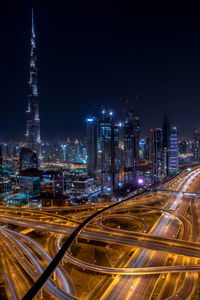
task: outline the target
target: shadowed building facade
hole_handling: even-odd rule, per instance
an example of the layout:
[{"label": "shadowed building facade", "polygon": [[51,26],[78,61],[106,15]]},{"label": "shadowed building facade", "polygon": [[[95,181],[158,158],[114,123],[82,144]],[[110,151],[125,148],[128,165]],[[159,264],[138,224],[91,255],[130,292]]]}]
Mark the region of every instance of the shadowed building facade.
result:
[{"label": "shadowed building facade", "polygon": [[99,124],[100,130],[101,155],[101,185],[103,194],[110,194],[114,190],[118,188],[119,180],[119,127],[117,123],[115,123],[113,116],[113,111],[108,111],[102,110],[102,119]]},{"label": "shadowed building facade", "polygon": [[134,185],[136,182],[137,173],[136,175],[136,169],[139,165],[139,140],[140,128],[139,117],[137,113],[136,114],[134,110],[132,110],[128,113],[124,126],[124,183],[127,185]]}]

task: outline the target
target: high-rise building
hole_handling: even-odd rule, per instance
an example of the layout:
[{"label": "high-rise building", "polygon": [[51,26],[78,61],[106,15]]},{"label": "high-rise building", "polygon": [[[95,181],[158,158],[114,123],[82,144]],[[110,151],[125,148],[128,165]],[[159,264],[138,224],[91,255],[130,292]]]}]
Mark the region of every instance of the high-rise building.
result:
[{"label": "high-rise building", "polygon": [[41,174],[41,186],[40,184],[41,193],[45,194],[47,196],[57,197],[63,195],[64,189],[64,181],[63,174],[62,172],[54,171],[47,171]]},{"label": "high-rise building", "polygon": [[94,117],[92,118],[87,118],[86,122],[87,126],[87,170],[88,176],[93,177],[97,176],[96,175],[97,170],[98,166],[98,152],[97,148],[98,132],[98,125],[97,121]]},{"label": "high-rise building", "polygon": [[2,146],[0,143],[0,179],[3,175],[3,157]]},{"label": "high-rise building", "polygon": [[38,163],[37,154],[33,151],[27,148],[23,147],[21,148],[20,159],[20,172],[21,172],[33,169],[37,170],[38,168]]},{"label": "high-rise building", "polygon": [[159,128],[155,128],[157,129],[151,129],[151,154],[152,170],[151,175],[153,183],[154,182],[159,181],[162,176],[162,130]]},{"label": "high-rise building", "polygon": [[67,138],[66,145],[67,161],[69,163],[74,162],[74,156],[73,149],[72,140],[71,142],[69,138]]},{"label": "high-rise building", "polygon": [[102,110],[102,119],[99,124],[100,128],[101,153],[101,181],[102,193],[109,194],[114,190],[118,188],[119,178],[119,126],[115,122],[113,116],[113,111],[108,111]]},{"label": "high-rise building", "polygon": [[164,115],[163,120],[163,125],[162,132],[163,130],[162,147],[162,158],[163,174],[164,176],[168,176],[169,174],[169,155],[170,137],[170,126],[168,118],[166,115]]},{"label": "high-rise building", "polygon": [[178,173],[178,136],[177,129],[176,127],[172,127],[170,134],[170,140],[169,163],[169,170],[170,174],[174,174]]},{"label": "high-rise building", "polygon": [[30,65],[30,72],[29,89],[28,104],[28,108],[26,112],[27,116],[26,131],[25,137],[26,135],[26,147],[33,151],[37,153],[38,159],[39,164],[40,164],[42,159],[41,154],[41,150],[40,129],[39,108],[38,97],[37,76],[36,57],[36,48],[35,39],[36,39],[34,26],[34,22],[33,11],[32,12],[32,23],[31,44]]},{"label": "high-rise building", "polygon": [[28,201],[31,199],[36,198],[40,196],[40,177],[38,176],[19,176],[19,181],[20,193],[21,197],[25,197],[26,201]]},{"label": "high-rise building", "polygon": [[140,130],[139,123],[139,116],[132,110],[128,113],[124,126],[124,183],[129,185],[133,185],[136,181],[136,169],[139,165],[139,128]]},{"label": "high-rise building", "polygon": [[77,138],[74,143],[74,162],[78,162],[76,163],[80,162],[80,148],[79,141]]},{"label": "high-rise building", "polygon": [[146,141],[144,152],[144,159],[148,160],[149,162],[150,158],[150,144],[151,146],[150,138],[148,137],[145,139]]},{"label": "high-rise building", "polygon": [[198,163],[200,160],[200,134],[199,130],[195,130],[193,136],[193,142],[194,140],[193,147],[193,159],[195,163]]},{"label": "high-rise building", "polygon": [[187,154],[189,151],[189,143],[185,138],[181,138],[178,144],[179,150],[179,154]]}]

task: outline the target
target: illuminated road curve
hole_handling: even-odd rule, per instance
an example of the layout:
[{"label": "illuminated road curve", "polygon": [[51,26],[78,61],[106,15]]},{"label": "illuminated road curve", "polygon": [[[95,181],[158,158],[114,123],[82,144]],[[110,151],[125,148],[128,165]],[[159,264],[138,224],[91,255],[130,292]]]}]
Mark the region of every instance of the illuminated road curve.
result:
[{"label": "illuminated road curve", "polygon": [[[55,269],[63,258],[66,252],[74,241],[77,236],[87,224],[91,221],[97,216],[106,211],[109,209],[111,209],[116,206],[121,204],[121,202],[117,202],[119,203],[115,203],[96,212],[90,216],[79,225],[73,232],[70,236],[56,255],[43,273],[38,279],[31,289],[29,290],[23,298],[23,300],[28,300],[32,299],[38,294],[40,290],[49,278],[54,271]],[[122,202],[128,201],[131,199],[127,199]],[[143,193],[145,192],[141,192],[141,196]]]},{"label": "illuminated road curve", "polygon": [[[30,290],[24,297],[23,299],[31,299],[35,296],[36,296],[39,291],[54,271],[57,266],[63,257],[70,246],[74,241],[74,240],[81,231],[85,226],[86,225],[97,216],[107,211],[116,207],[116,206],[122,204],[120,203],[116,203],[108,207],[106,207],[90,216],[81,224],[76,228],[70,237],[69,237],[53,260],[41,276],[36,282],[35,284]],[[171,216],[168,220],[168,218],[162,219],[163,221],[160,228],[155,228],[154,233],[155,231],[155,235],[159,235],[163,228],[164,228],[164,230],[171,220]],[[181,199],[181,198],[177,197],[173,202],[170,207],[170,209],[174,209],[175,210],[179,203]],[[183,187],[187,189],[189,184],[190,180],[188,180],[188,186],[187,184]],[[198,174],[198,170],[194,172]]]},{"label": "illuminated road curve", "polygon": [[[130,232],[130,233],[125,232],[127,236],[125,236],[125,233],[120,232],[118,235],[113,229],[112,236],[105,232],[104,233],[98,232],[92,232],[88,230],[88,231],[81,232],[80,236],[86,239],[90,239],[102,241],[107,242],[111,242],[140,247],[148,248],[157,250],[157,249],[165,251],[184,255],[188,255],[194,257],[200,257],[200,244],[184,241],[173,239],[169,239],[158,236],[155,236],[147,234]],[[36,229],[49,230],[48,223],[44,225],[32,225],[24,221],[18,220],[20,221],[13,220],[9,218],[0,218],[2,220],[19,225],[36,228]],[[60,230],[56,230],[56,224],[54,230],[50,229],[52,231],[59,233],[66,233],[64,229]],[[162,209],[156,208],[158,211],[161,210],[168,213],[168,211]],[[71,233],[73,229],[69,230],[69,234]],[[144,206],[137,206],[141,208]],[[172,212],[170,215],[173,216]]]},{"label": "illuminated road curve", "polygon": [[[129,276],[126,275],[122,276],[118,276],[114,279],[112,283],[102,296],[102,299],[109,299],[109,300],[118,298],[119,299],[141,299],[141,294],[144,299],[149,299],[151,296],[151,291],[154,289],[158,276],[152,276],[149,278],[144,275],[142,276]],[[142,249],[136,257],[132,257],[127,265],[130,267],[136,267],[141,268],[146,266],[151,268],[153,263],[156,264],[164,259],[163,264],[167,256],[160,252],[161,251],[151,252],[153,251]],[[156,235],[163,236],[163,238],[167,236],[172,236],[173,234],[177,234],[178,224],[170,218],[168,220],[162,216],[161,216],[153,227],[151,234]],[[184,214],[187,212],[188,202],[182,201],[183,195],[179,194],[172,198],[165,204],[163,208],[168,206],[168,209],[173,210],[177,213],[180,211],[184,211],[184,207],[186,207]],[[198,169],[191,172],[182,179],[181,182],[177,188],[177,191],[181,186],[181,191],[186,191],[191,184],[198,175],[199,177],[200,169]]]},{"label": "illuminated road curve", "polygon": [[[13,235],[21,238],[29,243],[29,246],[33,247],[49,264],[53,258],[37,243],[27,236],[6,228],[4,228],[4,231],[9,233]],[[67,277],[66,278],[66,273],[63,273],[61,269],[61,268],[58,267],[56,270],[57,275],[59,280],[60,280],[63,289],[70,294],[74,294],[74,289],[72,286],[72,284],[69,276]]]},{"label": "illuminated road curve", "polygon": [[[8,238],[4,237],[0,232],[0,234],[11,248],[14,252],[15,255],[17,259],[29,274],[29,275],[35,279],[37,278],[36,272],[32,270],[31,266],[32,265],[28,262],[31,261],[34,265],[39,273],[39,274],[43,273],[43,270],[33,254],[29,251],[27,247],[26,247],[20,242],[16,239],[8,232],[6,232],[6,229],[1,227],[1,231],[5,232],[12,241],[17,245],[13,249],[13,245],[9,242]],[[48,291],[59,299],[64,299],[68,300],[72,298],[74,296],[68,295],[62,290],[58,287],[53,284],[51,280],[47,282],[47,286],[46,287]],[[24,255],[24,259],[17,250],[17,246],[18,247],[23,250],[23,251],[29,259],[29,261],[28,260],[24,261],[26,257]],[[66,279],[62,277],[60,281],[66,281]],[[57,276],[61,277],[59,271]],[[34,243],[33,240],[32,243]],[[66,287],[66,282],[65,285]]]},{"label": "illuminated road curve", "polygon": [[82,261],[76,258],[75,258],[68,254],[66,254],[65,257],[68,261],[80,267],[81,268],[100,273],[118,275],[142,275],[147,274],[151,275],[152,274],[169,273],[190,272],[199,272],[200,270],[200,265],[169,266],[148,267],[137,268],[131,267],[133,268],[114,268],[95,265],[88,263]]},{"label": "illuminated road curve", "polygon": [[145,232],[149,229],[149,225],[145,221],[138,217],[133,215],[123,214],[108,214],[110,215],[105,215],[105,216],[96,220],[96,223],[98,227],[105,229],[110,228],[112,230],[120,232],[124,232],[125,230],[113,228],[108,226],[103,225],[102,222],[103,221],[111,219],[124,219],[129,220],[127,219],[135,220],[139,223],[143,223],[142,224],[143,227],[141,232]]},{"label": "illuminated road curve", "polygon": [[12,300],[18,300],[18,298],[14,288],[11,280],[10,279],[5,273],[1,272],[0,271],[0,275],[2,275],[5,279],[7,283],[9,290],[9,291],[11,295]]}]

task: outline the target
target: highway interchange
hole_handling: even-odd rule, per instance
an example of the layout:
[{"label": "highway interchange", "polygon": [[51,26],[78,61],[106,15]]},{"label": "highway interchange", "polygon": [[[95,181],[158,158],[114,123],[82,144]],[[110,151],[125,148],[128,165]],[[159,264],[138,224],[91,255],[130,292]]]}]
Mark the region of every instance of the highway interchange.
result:
[{"label": "highway interchange", "polygon": [[[38,299],[149,299],[199,299],[200,245],[200,198],[193,193],[198,193],[200,186],[200,168],[196,167],[189,171],[184,171],[169,181],[159,186],[159,190],[169,191],[165,193],[154,190],[150,190],[117,203],[114,207],[111,202],[71,207],[54,207],[38,209],[25,207],[21,208],[0,207],[0,237],[1,241],[0,272],[2,283],[0,281],[0,294],[6,299],[22,299],[27,292],[44,271],[67,239],[82,222],[95,213],[88,224],[83,227],[74,239],[68,250],[60,263],[36,297]],[[189,192],[195,195],[186,194],[183,192]]]}]

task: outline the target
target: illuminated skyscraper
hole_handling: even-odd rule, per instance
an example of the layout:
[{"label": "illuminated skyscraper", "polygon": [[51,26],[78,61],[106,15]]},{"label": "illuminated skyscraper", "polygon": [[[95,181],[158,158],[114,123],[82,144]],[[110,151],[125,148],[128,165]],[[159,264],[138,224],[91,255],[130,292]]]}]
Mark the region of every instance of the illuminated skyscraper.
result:
[{"label": "illuminated skyscraper", "polygon": [[38,163],[37,154],[33,151],[28,148],[23,147],[21,148],[20,157],[20,172],[26,171],[29,170],[33,170],[33,169],[37,170],[38,168]]},{"label": "illuminated skyscraper", "polygon": [[162,148],[162,158],[163,174],[164,176],[168,176],[169,174],[169,155],[170,137],[170,126],[168,118],[165,114],[164,116],[163,121],[163,126],[162,131],[163,131]]},{"label": "illuminated skyscraper", "polygon": [[162,176],[162,130],[159,128],[155,128],[157,129],[151,129],[151,156],[152,170],[151,175],[153,183],[154,182],[158,181]]},{"label": "illuminated skyscraper", "polygon": [[2,150],[2,146],[0,143],[0,179],[3,175],[3,155]]},{"label": "illuminated skyscraper", "polygon": [[114,190],[118,188],[119,180],[119,126],[114,120],[112,111],[106,112],[104,109],[102,112],[102,119],[100,122],[100,130],[101,152],[101,181],[102,193],[110,194]]},{"label": "illuminated skyscraper", "polygon": [[87,118],[86,122],[87,126],[87,170],[88,176],[95,177],[97,171],[98,165],[97,138],[98,138],[97,135],[98,129],[97,120],[94,118]]},{"label": "illuminated skyscraper", "polygon": [[172,127],[170,134],[170,140],[169,163],[169,170],[170,174],[174,174],[178,173],[178,138],[177,129],[176,127]]},{"label": "illuminated skyscraper", "polygon": [[129,185],[133,185],[136,181],[136,169],[139,165],[139,135],[140,131],[139,120],[139,116],[132,110],[128,113],[124,126],[124,183]]},{"label": "illuminated skyscraper", "polygon": [[76,162],[80,162],[80,147],[78,139],[76,139],[74,143],[74,161]]},{"label": "illuminated skyscraper", "polygon": [[37,77],[36,56],[35,33],[34,26],[34,22],[33,11],[32,9],[32,25],[31,44],[30,65],[30,72],[29,89],[28,104],[28,108],[26,112],[27,113],[26,134],[25,133],[26,139],[26,147],[31,150],[37,153],[38,159],[39,164],[41,164],[42,157],[41,156],[41,150],[40,129],[39,108],[38,98],[37,81]]},{"label": "illuminated skyscraper", "polygon": [[181,140],[180,140],[178,145],[179,147],[179,154],[185,154],[189,153],[189,149],[190,151],[189,147],[189,143],[185,138],[181,138]]},{"label": "illuminated skyscraper", "polygon": [[200,134],[199,130],[195,130],[193,136],[194,141],[193,148],[193,159],[195,163],[198,163],[200,160]]}]

